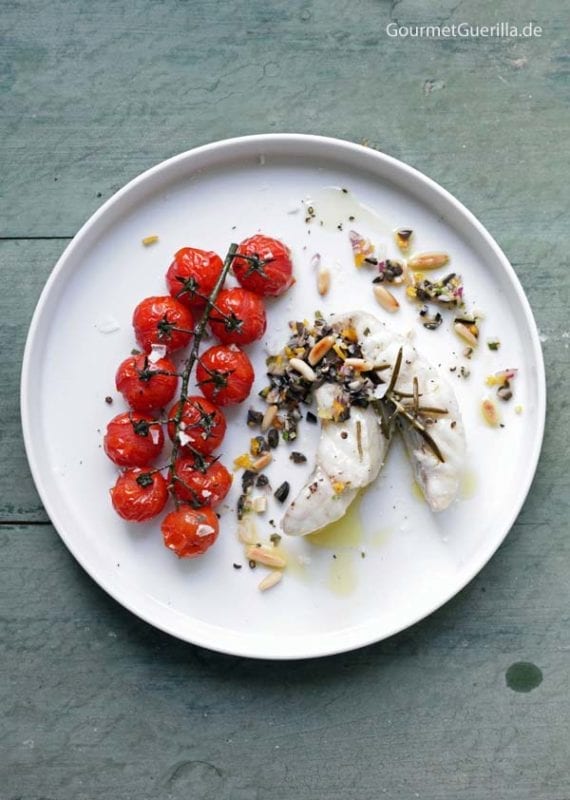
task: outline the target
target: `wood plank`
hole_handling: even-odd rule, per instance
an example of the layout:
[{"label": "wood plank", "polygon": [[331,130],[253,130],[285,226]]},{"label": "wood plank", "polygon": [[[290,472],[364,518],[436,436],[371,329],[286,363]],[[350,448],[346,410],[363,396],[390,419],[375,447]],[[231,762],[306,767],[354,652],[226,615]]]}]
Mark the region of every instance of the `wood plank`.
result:
[{"label": "wood plank", "polygon": [[[570,602],[567,568],[570,546],[562,518],[550,521],[543,506],[524,514],[506,544],[479,577],[452,602],[424,622],[386,642],[346,655],[291,664],[260,662],[217,655],[183,643],[153,629],[116,605],[81,571],[49,526],[5,527],[0,530],[3,676],[6,689],[1,706],[6,735],[1,773],[3,797],[126,800],[156,797],[244,800],[423,798],[434,800],[561,800],[569,796],[567,720],[570,712],[568,627]],[[543,683],[530,693],[516,693],[506,686],[505,672],[514,661],[532,661],[543,671]]]},{"label": "wood plank", "polygon": [[32,481],[25,453],[21,431],[19,396],[20,368],[27,332],[34,309],[44,284],[67,241],[0,241],[0,265],[5,287],[0,294],[1,343],[0,350],[0,402],[3,420],[0,433],[0,521],[12,520],[35,521],[48,520]]},{"label": "wood plank", "polygon": [[[549,246],[564,234],[559,198],[564,194],[569,145],[564,51],[567,26],[559,0],[542,2],[538,21],[546,27],[543,38],[527,40],[462,40],[390,39],[384,29],[392,17],[402,23],[467,21],[492,24],[500,16],[493,0],[478,2],[476,12],[463,13],[449,0],[439,0],[426,10],[418,0],[399,0],[395,3],[361,0],[356,4],[319,0],[301,5],[270,0],[239,1],[114,3],[109,0],[37,0],[24,4],[6,3],[2,17],[7,34],[5,46],[4,133],[0,146],[3,169],[0,236],[72,235],[95,208],[128,180],[168,156],[212,140],[254,132],[293,130],[363,140],[420,168],[458,195],[507,246],[514,240],[513,258],[523,257],[525,233]],[[505,3],[504,16],[521,22],[537,18],[535,2]]]}]

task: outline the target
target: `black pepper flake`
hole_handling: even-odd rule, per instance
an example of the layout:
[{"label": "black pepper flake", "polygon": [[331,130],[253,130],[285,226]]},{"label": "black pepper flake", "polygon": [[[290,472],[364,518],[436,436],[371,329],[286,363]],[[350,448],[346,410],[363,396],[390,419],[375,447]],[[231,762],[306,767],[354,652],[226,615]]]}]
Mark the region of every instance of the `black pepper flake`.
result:
[{"label": "black pepper flake", "polygon": [[256,568],[256,562],[253,560],[249,560],[248,563],[249,568],[253,570],[254,569]]},{"label": "black pepper flake", "polygon": [[105,399],[105,403],[109,404],[109,405],[113,403],[113,398],[110,396],[106,396]]},{"label": "black pepper flake", "polygon": [[348,217],[349,221],[353,221],[355,220],[355,216],[352,215]]},{"label": "black pepper flake", "polygon": [[237,563],[233,563],[233,568],[237,570],[238,570],[242,569],[242,565]]},{"label": "black pepper flake", "polygon": [[348,433],[346,431],[342,431],[340,435],[343,440],[344,440],[348,437]]},{"label": "black pepper flake", "polygon": [[267,442],[270,448],[274,449],[278,446],[279,442],[279,431],[275,428],[270,428],[267,434]]},{"label": "black pepper flake", "polygon": [[311,424],[317,424],[318,420],[317,416],[313,413],[313,412],[309,411],[306,414],[306,421]]},{"label": "black pepper flake", "polygon": [[294,452],[291,452],[289,457],[292,462],[296,464],[306,463],[307,459],[305,455],[304,454],[297,451],[292,451]]},{"label": "black pepper flake", "polygon": [[274,491],[274,497],[281,503],[285,502],[289,494],[290,490],[290,485],[286,480]]}]

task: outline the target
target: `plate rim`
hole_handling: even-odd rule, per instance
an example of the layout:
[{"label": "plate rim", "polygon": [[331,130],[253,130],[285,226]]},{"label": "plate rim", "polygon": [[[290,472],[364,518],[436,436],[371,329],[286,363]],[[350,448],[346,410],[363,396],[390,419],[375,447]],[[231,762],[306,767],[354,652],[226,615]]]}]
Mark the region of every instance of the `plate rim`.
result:
[{"label": "plate rim", "polygon": [[[140,619],[156,628],[185,642],[228,655],[260,659],[283,660],[324,657],[354,650],[387,639],[427,618],[461,592],[487,564],[507,537],[524,505],[535,477],[543,444],[546,414],[546,378],[543,354],[536,322],[528,299],[514,269],[503,251],[488,230],[466,206],[441,185],[421,171],[388,154],[345,139],[311,134],[289,133],[268,133],[227,138],[195,147],[163,160],[133,178],[108,199],[85,221],[59,257],[42,290],[30,322],[23,355],[20,385],[20,410],[25,451],[36,488],[53,527],[71,554],[95,583],[117,602]],[[234,641],[236,632],[223,630],[226,641],[215,641],[219,626],[207,626],[207,633],[197,630],[190,635],[176,629],[174,616],[171,620],[157,619],[131,602],[127,592],[123,593],[105,575],[100,575],[78,551],[63,524],[58,524],[58,513],[43,482],[41,470],[35,457],[32,435],[33,394],[30,390],[32,360],[37,331],[52,291],[66,263],[82,245],[98,222],[124,197],[156,175],[187,159],[222,152],[249,145],[262,147],[269,142],[286,146],[294,142],[333,149],[348,156],[352,153],[368,157],[409,176],[410,180],[437,194],[454,208],[485,242],[499,261],[516,293],[532,346],[532,357],[536,365],[537,421],[532,452],[525,480],[519,489],[504,529],[491,548],[483,551],[470,570],[461,576],[459,583],[440,600],[408,621],[380,634],[357,635],[363,626],[356,624],[347,629],[303,638],[306,645],[298,652],[274,652],[265,646],[253,647]],[[197,620],[199,628],[204,624]]]}]

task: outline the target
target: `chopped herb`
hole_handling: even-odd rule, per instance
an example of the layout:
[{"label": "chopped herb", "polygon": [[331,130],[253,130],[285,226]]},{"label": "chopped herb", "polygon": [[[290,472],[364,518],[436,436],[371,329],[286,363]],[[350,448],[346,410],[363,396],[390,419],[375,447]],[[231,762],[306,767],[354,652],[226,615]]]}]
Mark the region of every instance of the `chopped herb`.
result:
[{"label": "chopped herb", "polygon": [[259,456],[267,452],[269,448],[268,442],[266,440],[262,435],[258,435],[250,440],[250,451],[251,455],[255,456]]},{"label": "chopped herb", "polygon": [[497,339],[491,339],[487,341],[487,343],[489,350],[494,351],[495,351],[499,350],[500,346],[500,341]]},{"label": "chopped herb", "polygon": [[271,542],[274,546],[278,546],[280,542],[282,537],[278,534],[274,533],[269,536]]}]

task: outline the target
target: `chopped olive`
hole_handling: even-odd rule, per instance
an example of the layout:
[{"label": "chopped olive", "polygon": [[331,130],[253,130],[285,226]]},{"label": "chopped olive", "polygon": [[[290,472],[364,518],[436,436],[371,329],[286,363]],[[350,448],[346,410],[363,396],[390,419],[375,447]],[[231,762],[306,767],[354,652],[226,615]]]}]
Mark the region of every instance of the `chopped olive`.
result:
[{"label": "chopped olive", "polygon": [[245,493],[250,487],[252,487],[256,478],[256,473],[251,470],[245,470],[242,476],[242,488]]},{"label": "chopped olive", "polygon": [[256,411],[253,409],[249,409],[247,416],[247,425],[250,427],[256,427],[260,425],[263,419],[263,413]]},{"label": "chopped olive", "polygon": [[290,453],[290,459],[293,463],[297,464],[306,463],[307,459],[305,455],[299,452],[295,451]]},{"label": "chopped olive", "polygon": [[267,434],[267,442],[270,448],[274,449],[278,446],[279,442],[279,431],[275,428],[271,428]]},{"label": "chopped olive", "polygon": [[317,424],[318,420],[317,416],[312,412],[311,411],[307,411],[306,416],[306,421],[309,423],[313,424]]},{"label": "chopped olive", "polygon": [[264,474],[260,474],[257,478],[256,483],[255,482],[256,487],[261,488],[265,487],[269,485],[269,481],[268,477]]},{"label": "chopped olive", "polygon": [[237,516],[238,520],[242,519],[244,514],[247,500],[246,494],[242,494],[238,499],[237,504]]},{"label": "chopped olive", "polygon": [[289,494],[290,488],[290,484],[285,480],[278,488],[274,493],[275,498],[282,503],[286,500]]}]

